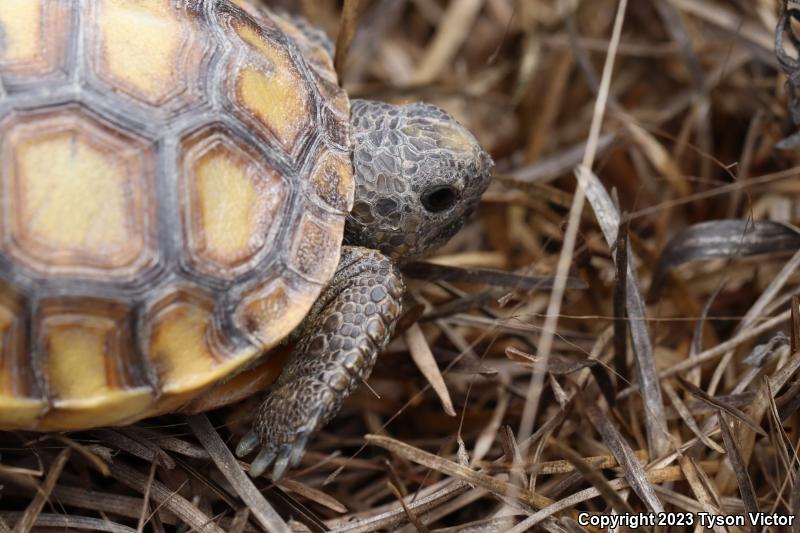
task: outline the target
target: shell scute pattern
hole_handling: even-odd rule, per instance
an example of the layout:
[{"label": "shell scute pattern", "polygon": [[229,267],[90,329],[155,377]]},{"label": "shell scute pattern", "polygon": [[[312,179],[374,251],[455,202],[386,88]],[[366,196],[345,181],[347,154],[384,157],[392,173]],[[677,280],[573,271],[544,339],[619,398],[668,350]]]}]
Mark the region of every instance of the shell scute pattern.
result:
[{"label": "shell scute pattern", "polygon": [[308,81],[294,60],[288,46],[281,41],[276,27],[269,28],[258,25],[246,18],[232,20],[233,32],[245,46],[246,53],[243,61],[235,65],[231,73],[228,93],[234,108],[244,121],[262,135],[267,142],[276,143],[279,148],[288,154],[297,156],[305,144],[314,117],[311,108],[313,98]]},{"label": "shell scute pattern", "polygon": [[340,89],[333,65],[334,46],[322,30],[311,26],[304,19],[286,14],[277,14],[274,18],[276,23],[297,45],[308,66],[323,103],[322,111],[323,115],[322,122],[327,131],[329,138],[341,148],[349,148],[348,130],[340,126],[349,122],[349,100],[346,93]]},{"label": "shell scute pattern", "polygon": [[348,154],[336,151],[332,151],[323,155],[317,163],[312,173],[308,183],[312,195],[322,209],[329,210],[336,214],[347,215],[353,203],[353,189],[349,185],[349,178],[352,174],[352,165]]},{"label": "shell scute pattern", "polygon": [[231,356],[229,348],[223,345],[208,331],[213,321],[215,302],[212,292],[196,287],[183,285],[168,290],[148,306],[142,322],[144,342],[143,352],[148,354],[154,385],[163,397],[155,408],[157,412],[169,411],[185,403],[207,387],[208,383],[226,376],[242,362]]},{"label": "shell scute pattern", "polygon": [[[316,70],[329,68],[316,59],[304,60],[304,43],[296,43],[264,12],[244,1],[212,0],[85,0],[0,0],[0,299],[0,429],[76,429],[102,424],[120,424],[179,408],[286,337],[307,313],[338,263],[346,213],[352,202],[353,182],[346,144],[337,146],[348,134],[347,114],[331,114],[331,109],[346,108],[347,96],[335,86],[320,92]],[[331,66],[323,77],[336,79]]]},{"label": "shell scute pattern", "polygon": [[47,2],[8,0],[0,0],[0,69],[3,73],[4,82],[13,85],[31,81],[52,80],[66,77],[68,65],[67,51],[70,47],[70,31],[74,22],[68,0],[54,0]]},{"label": "shell scute pattern", "polygon": [[321,217],[308,212],[303,215],[296,232],[291,250],[290,265],[298,274],[313,282],[323,283],[331,278],[335,272],[338,261],[320,261],[320,257],[327,257],[331,255],[331,251],[340,247],[341,238],[339,236],[344,230],[344,219],[339,217]]},{"label": "shell scute pattern", "polygon": [[85,276],[124,280],[131,283],[146,277],[145,270],[153,269],[157,263],[155,201],[148,192],[155,183],[154,147],[145,140],[107,125],[79,106],[69,105],[61,108],[15,114],[0,122],[2,165],[0,201],[12,207],[0,221],[0,252],[37,275],[70,278]]},{"label": "shell scute pattern", "polygon": [[[51,297],[42,299],[39,303],[35,319],[37,333],[39,366],[42,372],[40,378],[48,395],[48,412],[39,420],[43,429],[80,426],[86,411],[97,407],[97,399],[101,398],[104,409],[95,413],[97,425],[102,425],[129,418],[146,409],[152,402],[149,386],[143,374],[133,346],[132,332],[128,326],[129,307],[125,303],[103,299]],[[80,369],[82,379],[75,379],[76,369]]]},{"label": "shell scute pattern", "polygon": [[26,324],[28,312],[26,300],[21,291],[13,285],[0,281],[0,371],[0,403],[8,408],[0,409],[0,425],[12,426],[37,415],[45,406],[34,372],[34,366],[30,364],[26,351],[29,339]]},{"label": "shell scute pattern", "polygon": [[231,279],[246,272],[254,262],[264,258],[274,246],[274,242],[289,194],[289,185],[282,177],[279,171],[264,160],[245,142],[220,126],[211,126],[184,140],[179,160],[183,163],[180,174],[181,194],[184,199],[182,216],[186,243],[187,263],[190,269],[219,278]]},{"label": "shell scute pattern", "polygon": [[198,100],[203,87],[201,67],[207,41],[201,33],[199,21],[183,6],[171,0],[152,0],[148,2],[133,0],[95,0],[90,2],[86,20],[88,62],[91,72],[99,81],[102,89],[119,92],[142,104],[161,108],[162,112],[175,108],[184,107]]}]

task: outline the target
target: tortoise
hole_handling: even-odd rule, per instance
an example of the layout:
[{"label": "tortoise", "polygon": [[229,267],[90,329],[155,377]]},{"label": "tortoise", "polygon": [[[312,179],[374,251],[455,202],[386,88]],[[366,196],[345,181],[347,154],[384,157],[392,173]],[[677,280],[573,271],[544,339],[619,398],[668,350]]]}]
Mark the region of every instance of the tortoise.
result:
[{"label": "tortoise", "polygon": [[256,477],[272,465],[274,479],[300,460],[310,436],[336,414],[343,400],[371,370],[377,355],[391,338],[402,307],[404,285],[398,266],[438,248],[461,228],[490,182],[493,162],[472,134],[444,111],[425,102],[402,105],[347,99],[331,62],[332,46],[323,33],[302,19],[243,0],[0,0],[0,430],[64,431],[125,424],[163,413],[204,411],[264,390],[269,393],[236,451],[242,457],[260,448],[249,470]]}]

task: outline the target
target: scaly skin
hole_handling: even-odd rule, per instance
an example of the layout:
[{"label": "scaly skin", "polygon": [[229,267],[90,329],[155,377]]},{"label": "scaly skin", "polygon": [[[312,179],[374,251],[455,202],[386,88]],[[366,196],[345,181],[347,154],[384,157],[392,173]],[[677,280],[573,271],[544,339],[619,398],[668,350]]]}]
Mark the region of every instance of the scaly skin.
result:
[{"label": "scaly skin", "polygon": [[[488,185],[492,161],[469,131],[438,107],[423,102],[399,106],[380,102],[355,100],[350,104],[353,146],[353,161],[356,172],[356,189],[354,205],[347,222],[344,242],[377,249],[397,262],[406,262],[427,254],[443,244],[458,232],[475,208]],[[444,195],[431,204],[437,192]]]},{"label": "scaly skin", "polygon": [[404,284],[394,264],[379,252],[367,248],[344,246],[338,271],[296,333],[299,339],[279,380],[257,414],[253,430],[243,441],[239,454],[246,453],[259,442],[264,443],[250,470],[251,475],[258,476],[274,461],[273,479],[279,479],[289,463],[294,466],[300,459],[309,437],[337,413],[343,401],[359,383],[369,377],[378,353],[383,350],[390,339],[400,313]]},{"label": "scaly skin", "polygon": [[417,258],[441,245],[457,232],[474,210],[490,181],[492,162],[472,135],[444,111],[427,103],[398,106],[375,102],[353,101],[351,115],[356,190],[354,207],[346,223],[344,250],[336,275],[292,338],[296,343],[287,365],[257,415],[253,429],[240,442],[236,452],[241,457],[262,446],[250,467],[250,475],[259,476],[274,462],[272,478],[278,480],[289,466],[299,463],[310,436],[336,414],[344,400],[360,382],[368,378],[377,356],[390,341],[400,311],[404,284],[395,265]]}]

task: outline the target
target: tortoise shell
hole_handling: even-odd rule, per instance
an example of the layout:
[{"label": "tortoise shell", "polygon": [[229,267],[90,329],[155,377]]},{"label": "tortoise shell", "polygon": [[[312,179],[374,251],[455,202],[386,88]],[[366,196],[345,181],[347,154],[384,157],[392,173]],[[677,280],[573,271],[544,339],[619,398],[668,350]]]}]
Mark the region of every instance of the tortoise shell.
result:
[{"label": "tortoise shell", "polygon": [[329,54],[287,19],[240,0],[0,0],[0,377],[0,429],[64,430],[125,423],[179,408],[216,383],[245,370],[296,327],[333,274],[340,254],[345,217],[352,204],[353,182],[349,148],[349,101],[338,85]]}]

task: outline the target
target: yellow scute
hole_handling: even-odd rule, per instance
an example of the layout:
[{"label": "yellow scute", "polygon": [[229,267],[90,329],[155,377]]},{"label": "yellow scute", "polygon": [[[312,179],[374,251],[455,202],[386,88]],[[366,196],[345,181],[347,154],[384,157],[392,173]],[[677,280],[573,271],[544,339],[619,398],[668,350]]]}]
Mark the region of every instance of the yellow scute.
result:
[{"label": "yellow scute", "polygon": [[245,155],[234,150],[225,144],[220,143],[200,159],[195,170],[196,191],[201,220],[197,235],[203,242],[203,254],[220,263],[232,266],[249,258],[263,246],[276,212],[283,199],[284,195],[280,180],[275,174],[259,167]]},{"label": "yellow scute", "polygon": [[14,293],[8,291],[8,287],[0,287],[0,427],[7,429],[28,429],[36,425],[38,418],[47,406],[43,399],[31,397],[30,382],[31,375],[28,368],[20,368],[20,364],[28,363],[19,351],[26,341],[19,319],[22,309],[22,303]]},{"label": "yellow scute", "polygon": [[258,354],[253,346],[231,350],[218,346],[212,348],[213,341],[209,341],[208,328],[212,327],[212,313],[208,301],[184,294],[176,294],[161,304],[149,321],[153,324],[147,354],[156,371],[161,395],[147,415],[173,411],[193,399],[199,392],[232,373]]},{"label": "yellow scute", "polygon": [[94,301],[55,298],[42,301],[39,307],[37,331],[42,352],[40,369],[52,408],[37,421],[37,430],[66,430],[121,423],[137,417],[153,402],[152,390],[146,383],[132,383],[123,369],[128,358],[129,347],[123,332],[126,309]]},{"label": "yellow scute", "polygon": [[244,255],[248,254],[252,245],[251,241],[255,234],[253,230],[257,196],[256,185],[246,174],[246,169],[224,154],[216,153],[203,160],[198,167],[198,186],[206,240],[207,250],[211,255],[224,257]]},{"label": "yellow scute", "polygon": [[47,380],[50,391],[59,400],[70,400],[91,399],[106,394],[109,390],[106,367],[108,336],[112,334],[115,325],[113,321],[94,319],[95,324],[53,324],[47,331]]},{"label": "yellow scute", "polygon": [[248,26],[240,26],[237,30],[242,39],[253,47],[269,65],[267,69],[248,67],[242,69],[239,73],[237,81],[237,92],[240,103],[260,120],[278,139],[285,146],[290,147],[298,135],[309,123],[308,108],[308,96],[306,84],[300,76],[285,50],[280,49],[274,44],[265,40],[254,30]]},{"label": "yellow scute", "polygon": [[208,130],[187,141],[182,157],[184,164],[180,178],[183,182],[183,216],[192,266],[207,273],[229,279],[253,266],[252,262],[257,260],[272,249],[271,244],[278,227],[275,222],[286,199],[286,186],[278,172],[240,140],[215,130]]},{"label": "yellow scute", "polygon": [[287,287],[281,280],[275,280],[255,288],[252,292],[246,295],[235,311],[235,322],[239,328],[247,333],[253,343],[263,350],[269,349],[285,338],[303,320],[319,293],[319,287],[311,284],[294,288]]},{"label": "yellow scute", "polygon": [[42,16],[42,2],[38,0],[0,0],[0,33],[4,37],[0,49],[0,58],[8,62],[29,61],[37,57],[40,47]]},{"label": "yellow scute", "polygon": [[173,0],[101,0],[98,23],[102,41],[104,74],[131,90],[135,96],[153,105],[160,103],[174,90],[181,75],[178,65],[185,28],[177,17]]},{"label": "yellow scute", "polygon": [[6,352],[11,349],[15,349],[15,346],[6,346],[7,340],[11,329],[17,317],[11,311],[3,306],[0,306],[0,397],[5,395],[14,396],[14,376],[9,364],[2,356]]},{"label": "yellow scute", "polygon": [[44,401],[36,399],[22,398],[12,395],[8,395],[4,393],[0,393],[0,426],[5,430],[19,429],[24,430],[28,430],[35,425],[38,418],[47,406]]},{"label": "yellow scute", "polygon": [[26,232],[55,247],[74,250],[99,251],[122,246],[129,233],[126,223],[126,199],[130,194],[128,190],[128,171],[115,158],[98,150],[77,131],[65,131],[50,135],[18,147],[17,162],[25,179],[20,211]]},{"label": "yellow scute", "polygon": [[189,303],[178,303],[173,305],[160,316],[154,329],[150,352],[158,373],[163,392],[167,393],[205,384],[209,379],[209,374],[217,364],[205,340],[206,327],[210,319],[210,313]]}]

